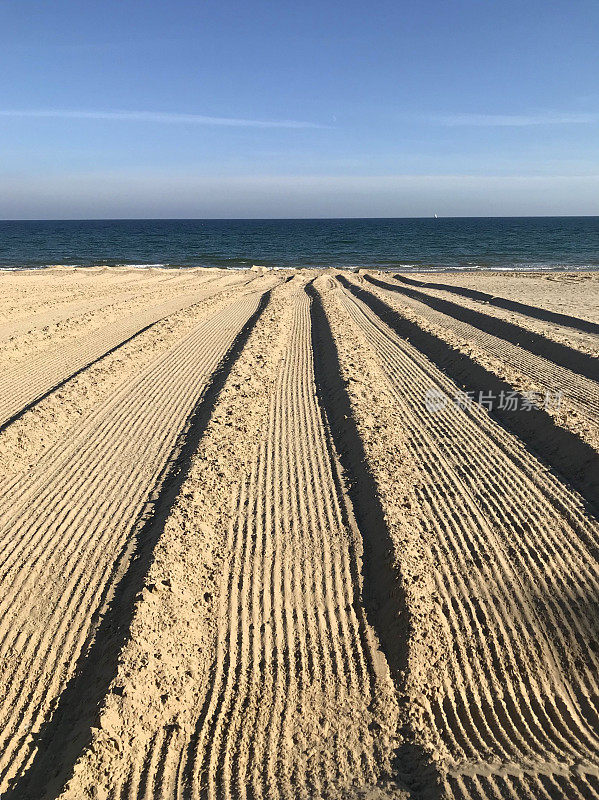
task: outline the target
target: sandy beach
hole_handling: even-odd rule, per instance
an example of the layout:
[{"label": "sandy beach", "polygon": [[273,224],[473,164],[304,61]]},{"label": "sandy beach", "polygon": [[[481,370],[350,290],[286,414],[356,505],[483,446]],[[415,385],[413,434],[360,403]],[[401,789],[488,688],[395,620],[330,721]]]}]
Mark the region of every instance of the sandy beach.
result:
[{"label": "sandy beach", "polygon": [[599,273],[409,273],[325,270],[97,268],[36,270],[0,273],[0,795],[11,800],[162,800],[311,798],[497,800],[501,798],[599,798]]}]

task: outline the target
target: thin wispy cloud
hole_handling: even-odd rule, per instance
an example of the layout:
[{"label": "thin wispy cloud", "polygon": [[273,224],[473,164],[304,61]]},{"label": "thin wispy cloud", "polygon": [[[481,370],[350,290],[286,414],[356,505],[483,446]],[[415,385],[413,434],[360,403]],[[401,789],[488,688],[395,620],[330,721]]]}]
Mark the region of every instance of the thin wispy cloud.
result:
[{"label": "thin wispy cloud", "polygon": [[578,113],[580,114],[547,112],[527,115],[495,114],[463,113],[431,116],[430,120],[437,124],[448,126],[501,127],[522,127],[548,125],[588,124],[599,122],[599,113]]},{"label": "thin wispy cloud", "polygon": [[142,122],[172,124],[185,124],[211,126],[293,129],[320,129],[330,127],[311,122],[292,120],[262,120],[241,118],[215,117],[196,114],[141,111],[96,111],[49,109],[19,110],[12,109],[4,110],[0,109],[0,117],[5,118],[71,119],[76,120],[97,120]]}]

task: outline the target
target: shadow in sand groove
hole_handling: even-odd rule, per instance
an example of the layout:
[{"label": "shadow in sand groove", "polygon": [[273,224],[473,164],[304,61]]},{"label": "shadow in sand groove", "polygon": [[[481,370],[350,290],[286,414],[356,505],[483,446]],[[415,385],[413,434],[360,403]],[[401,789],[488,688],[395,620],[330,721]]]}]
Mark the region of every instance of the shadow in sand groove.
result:
[{"label": "shadow in sand groove", "polygon": [[[592,513],[596,515],[599,510],[599,456],[593,448],[573,433],[557,425],[549,414],[540,409],[532,409],[525,414],[517,410],[500,409],[495,405],[490,413],[503,427],[516,435],[539,457],[555,470],[558,475],[580,493],[587,502]],[[371,292],[354,285],[338,274],[340,283],[362,301],[401,337],[407,340],[430,360],[459,386],[467,391],[500,393],[513,391],[513,387],[482,366],[441,339],[400,314]],[[588,543],[591,548],[595,551],[595,543]]]},{"label": "shadow in sand groove", "polygon": [[[410,630],[410,619],[399,571],[392,561],[393,543],[386,524],[375,481],[369,469],[362,441],[354,417],[342,374],[337,350],[329,323],[318,294],[310,284],[306,289],[312,299],[311,312],[315,378],[319,400],[326,416],[334,446],[347,479],[346,484],[363,544],[363,600],[369,622],[375,630],[389,666],[396,687],[400,692],[405,681]],[[407,726],[401,732],[405,742],[396,754],[393,780],[415,800],[436,800],[441,797],[437,772],[424,750],[412,741],[413,733]]]},{"label": "shadow in sand groove", "polygon": [[56,797],[71,776],[76,760],[91,741],[91,729],[97,723],[102,701],[117,670],[119,656],[128,636],[135,609],[135,598],[142,588],[157,544],[170,511],[189,472],[192,460],[228,374],[241,352],[254,325],[266,306],[270,295],[268,290],[262,297],[258,308],[246,323],[203,394],[181,434],[160,480],[138,521],[133,548],[128,547],[116,557],[113,573],[115,580],[106,583],[113,586],[113,597],[102,598],[108,603],[108,609],[95,630],[95,635],[82,656],[74,675],[58,699],[55,711],[51,719],[43,725],[35,740],[36,753],[25,774],[15,779],[10,788],[3,796],[3,800],[24,800]]},{"label": "shadow in sand groove", "polygon": [[465,287],[447,284],[419,281],[396,273],[393,277],[404,284],[421,288],[441,290],[468,298],[544,321],[571,328],[584,332],[599,335],[599,325],[590,321],[574,317],[539,307],[533,306]]},{"label": "shadow in sand groove", "polygon": [[465,307],[459,304],[429,295],[407,287],[387,283],[369,275],[363,275],[366,281],[380,288],[405,295],[455,319],[469,324],[486,333],[502,339],[556,364],[592,380],[599,380],[599,363],[596,358],[511,323]]}]

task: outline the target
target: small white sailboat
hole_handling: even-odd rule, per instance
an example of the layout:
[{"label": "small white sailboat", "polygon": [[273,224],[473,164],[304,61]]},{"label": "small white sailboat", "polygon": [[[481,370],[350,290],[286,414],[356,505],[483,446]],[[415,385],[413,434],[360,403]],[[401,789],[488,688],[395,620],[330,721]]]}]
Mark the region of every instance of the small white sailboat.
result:
[{"label": "small white sailboat", "polygon": [[434,217],[436,219],[438,219],[438,216],[435,212]]}]

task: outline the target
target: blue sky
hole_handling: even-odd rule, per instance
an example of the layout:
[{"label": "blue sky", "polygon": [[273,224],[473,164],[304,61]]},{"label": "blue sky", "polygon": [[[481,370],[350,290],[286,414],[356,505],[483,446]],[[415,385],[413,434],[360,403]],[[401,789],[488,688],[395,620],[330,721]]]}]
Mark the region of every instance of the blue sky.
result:
[{"label": "blue sky", "polygon": [[350,216],[599,214],[599,4],[594,0],[414,0],[410,2],[316,1],[144,0],[5,0],[0,6],[0,218]]}]

